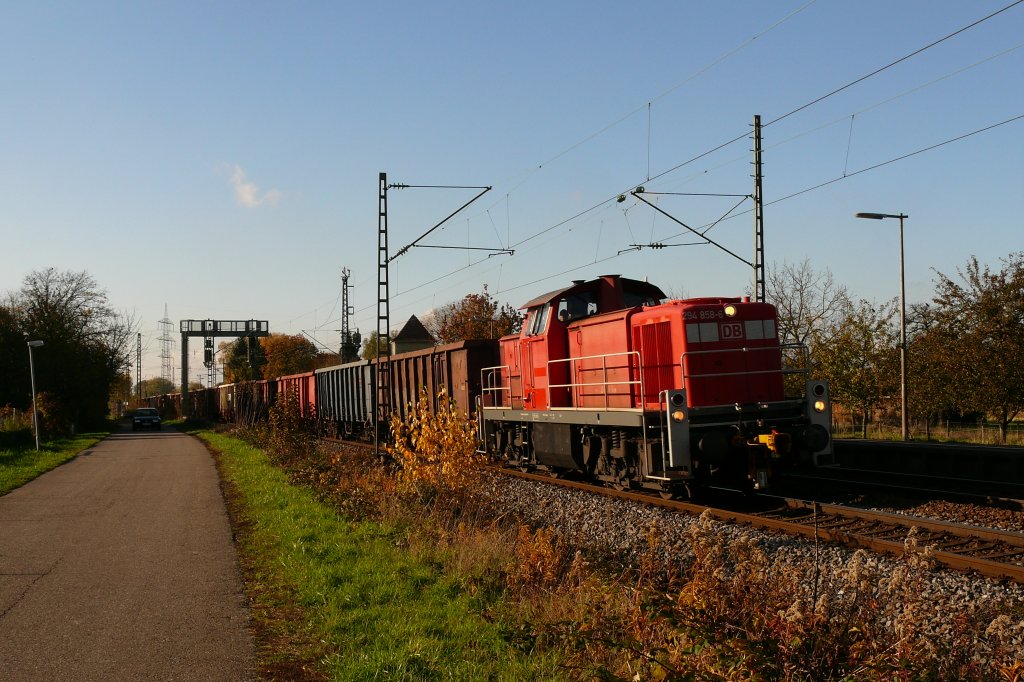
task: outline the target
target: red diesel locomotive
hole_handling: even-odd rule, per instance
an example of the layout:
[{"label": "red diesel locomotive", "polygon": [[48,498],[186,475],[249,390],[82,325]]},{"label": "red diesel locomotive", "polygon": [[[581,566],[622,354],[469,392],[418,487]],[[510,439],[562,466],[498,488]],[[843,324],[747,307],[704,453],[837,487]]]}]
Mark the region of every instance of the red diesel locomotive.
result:
[{"label": "red diesel locomotive", "polygon": [[519,466],[560,473],[574,472],[619,486],[654,489],[671,496],[710,484],[763,490],[779,466],[799,461],[818,465],[832,462],[831,415],[827,384],[803,379],[800,396],[786,396],[786,374],[807,373],[807,365],[793,370],[784,366],[784,349],[779,343],[775,307],[743,298],[706,298],[665,301],[663,291],[648,283],[608,275],[545,294],[524,305],[527,313],[521,333],[500,339],[500,366],[483,369],[477,419],[483,448]]},{"label": "red diesel locomotive", "polygon": [[[741,298],[706,298],[666,301],[663,291],[649,283],[611,275],[573,285],[538,297],[522,307],[527,311],[521,333],[493,341],[466,341],[264,381],[243,382],[190,393],[193,415],[247,422],[264,418],[270,405],[287,392],[294,393],[304,414],[315,415],[325,432],[355,437],[373,434],[374,393],[379,362],[389,362],[389,394],[384,402],[403,415],[424,388],[432,397],[443,386],[467,415],[475,402],[479,436],[485,450],[520,467],[580,475],[622,487],[648,488],[674,496],[708,485],[763,489],[783,465],[798,462],[817,465],[832,463],[831,412],[827,384],[805,378],[786,381],[787,375],[807,374],[806,349],[796,354],[804,359],[801,368],[785,367],[784,358],[795,354],[779,344],[775,307]],[[157,407],[180,396],[151,397],[149,404]]]}]

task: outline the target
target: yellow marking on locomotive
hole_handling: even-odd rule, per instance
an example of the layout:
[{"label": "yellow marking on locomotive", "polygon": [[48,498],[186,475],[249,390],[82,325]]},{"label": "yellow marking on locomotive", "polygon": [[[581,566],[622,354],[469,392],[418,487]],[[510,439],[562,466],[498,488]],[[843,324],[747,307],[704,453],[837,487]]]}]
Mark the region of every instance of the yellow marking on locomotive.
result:
[{"label": "yellow marking on locomotive", "polygon": [[762,445],[768,448],[768,450],[777,456],[789,452],[791,441],[790,434],[773,432],[765,434],[758,434],[755,439],[751,444],[754,445]]}]

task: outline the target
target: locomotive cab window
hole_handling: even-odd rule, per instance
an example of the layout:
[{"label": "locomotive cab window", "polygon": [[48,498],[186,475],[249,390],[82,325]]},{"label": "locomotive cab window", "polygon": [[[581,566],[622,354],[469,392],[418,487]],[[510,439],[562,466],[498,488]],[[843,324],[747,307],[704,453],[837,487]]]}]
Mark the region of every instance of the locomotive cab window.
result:
[{"label": "locomotive cab window", "polygon": [[655,305],[659,302],[648,294],[629,291],[624,291],[624,303],[627,308],[631,308],[639,306],[650,306]]},{"label": "locomotive cab window", "polygon": [[534,336],[543,334],[546,329],[551,306],[550,304],[546,304],[540,307],[531,309],[528,313],[527,321],[524,327],[527,331],[527,336]]},{"label": "locomotive cab window", "polygon": [[583,318],[597,313],[598,308],[594,291],[586,291],[571,295],[559,300],[557,314],[557,319],[563,322],[569,322]]}]

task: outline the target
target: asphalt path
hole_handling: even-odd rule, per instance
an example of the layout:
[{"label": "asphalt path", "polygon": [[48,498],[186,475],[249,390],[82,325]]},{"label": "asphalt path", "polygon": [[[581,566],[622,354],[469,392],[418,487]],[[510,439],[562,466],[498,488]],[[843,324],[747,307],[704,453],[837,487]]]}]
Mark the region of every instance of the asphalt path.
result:
[{"label": "asphalt path", "polygon": [[201,443],[186,435],[166,430],[159,433],[122,432],[109,437],[75,459],[0,498],[0,680],[254,680],[253,646],[230,528],[213,461]]}]

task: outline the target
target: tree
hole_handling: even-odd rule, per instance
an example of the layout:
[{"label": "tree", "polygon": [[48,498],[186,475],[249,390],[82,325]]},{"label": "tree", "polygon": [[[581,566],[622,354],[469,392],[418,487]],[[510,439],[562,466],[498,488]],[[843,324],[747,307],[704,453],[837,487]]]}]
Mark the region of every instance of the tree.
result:
[{"label": "tree", "polygon": [[951,390],[956,380],[951,370],[949,338],[940,319],[938,308],[928,304],[915,304],[910,306],[907,318],[908,405],[910,413],[924,417],[926,436],[930,438],[930,423],[942,416],[952,416],[958,412],[957,402]]},{"label": "tree", "polygon": [[783,262],[781,266],[775,264],[766,272],[765,299],[777,308],[779,338],[781,343],[795,343],[809,345],[813,340],[815,332],[821,332],[835,326],[836,322],[848,309],[851,303],[846,287],[834,283],[832,273],[827,269],[818,274],[806,259],[798,265],[793,265]]},{"label": "tree", "polygon": [[[812,375],[818,377],[819,373],[813,363],[815,339],[831,337],[844,310],[849,310],[851,304],[847,290],[834,282],[831,272],[827,269],[819,273],[814,270],[806,258],[801,264],[793,265],[783,262],[781,266],[775,263],[766,271],[765,300],[776,307],[780,343],[784,345],[783,353],[785,366],[792,368],[803,368],[806,361],[810,358]],[[788,374],[785,381],[787,395],[797,396],[804,394],[806,377],[799,374]],[[803,348],[810,350],[810,357],[804,354]]]},{"label": "tree", "polygon": [[12,311],[22,337],[43,340],[46,345],[36,350],[36,390],[48,393],[54,412],[61,414],[61,429],[73,429],[100,423],[106,414],[112,386],[130,363],[132,343],[135,337],[135,322],[130,316],[116,312],[109,305],[106,293],[87,272],[60,271],[50,268],[29,273],[24,279],[21,289],[11,294],[8,309]]},{"label": "tree", "polygon": [[[362,348],[360,353],[360,357],[367,360],[376,358],[379,355],[386,352],[386,346],[382,342],[378,343],[379,337],[377,331],[371,331],[363,340]],[[391,332],[388,344],[394,338],[395,334]]]},{"label": "tree", "polygon": [[9,405],[24,411],[31,403],[31,391],[26,340],[22,332],[14,309],[0,304],[0,377],[4,377],[0,384],[0,407]]},{"label": "tree", "polygon": [[359,359],[362,341],[360,333],[357,330],[349,333],[348,339],[342,339],[339,356],[339,363],[348,363]]},{"label": "tree", "polygon": [[509,334],[518,333],[521,329],[523,316],[519,311],[507,304],[499,307],[499,303],[486,292],[486,285],[482,294],[469,294],[459,301],[453,302],[441,307],[428,317],[425,325],[432,335],[442,343],[451,343],[464,340],[479,339],[497,339]]},{"label": "tree", "polygon": [[958,270],[959,282],[938,272],[937,290],[933,302],[935,309],[934,349],[951,374],[949,389],[957,406],[964,411],[979,411],[993,416],[999,422],[1001,437],[1005,443],[1007,425],[1024,409],[1024,364],[1020,361],[1024,353],[1024,252],[1016,252],[1003,259],[1003,269],[993,273],[988,266],[982,267],[973,255],[963,270]]},{"label": "tree", "polygon": [[262,369],[262,377],[268,379],[311,371],[313,370],[318,352],[317,347],[303,335],[272,334],[269,336],[260,338],[260,343],[267,362]]},{"label": "tree", "polygon": [[266,363],[266,356],[262,346],[256,337],[240,337],[234,342],[227,344],[221,344],[221,350],[226,353],[227,357],[224,363],[224,379],[226,383],[263,379],[262,369]]},{"label": "tree", "polygon": [[169,394],[177,391],[177,385],[171,381],[161,377],[154,377],[156,378],[143,379],[140,383],[135,386],[135,395],[142,397]]},{"label": "tree", "polygon": [[813,332],[813,358],[816,375],[828,381],[832,400],[862,414],[865,438],[870,412],[886,397],[898,391],[899,364],[898,343],[899,334],[894,321],[897,313],[895,303],[891,302],[879,308],[862,299],[858,303],[845,306],[842,315],[833,329],[819,328]]},{"label": "tree", "polygon": [[131,373],[126,371],[119,374],[112,384],[111,389],[110,402],[111,414],[118,416],[122,413],[121,408],[129,403],[132,397],[133,381]]},{"label": "tree", "polygon": [[[318,369],[335,366],[344,363],[338,354],[326,352],[320,352],[314,359],[314,365],[313,369]],[[358,358],[358,353],[352,360],[346,361],[350,362]]]}]

